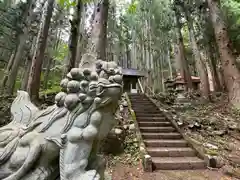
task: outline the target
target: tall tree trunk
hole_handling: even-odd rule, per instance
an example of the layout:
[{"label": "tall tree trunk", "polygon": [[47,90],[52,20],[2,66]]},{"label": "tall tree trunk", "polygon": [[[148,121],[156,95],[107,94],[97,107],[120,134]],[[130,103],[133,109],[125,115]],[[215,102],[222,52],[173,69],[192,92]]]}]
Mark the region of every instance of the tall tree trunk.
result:
[{"label": "tall tree trunk", "polygon": [[12,66],[7,79],[6,86],[6,93],[11,94],[13,93],[15,85],[15,82],[17,77],[18,71],[22,57],[24,51],[26,40],[27,40],[28,30],[31,21],[34,5],[34,4],[32,0],[28,0],[26,4],[26,8],[23,14],[23,19],[25,23],[25,25],[22,32],[18,37],[19,43],[17,47],[16,53],[14,57]]},{"label": "tall tree trunk", "polygon": [[129,46],[127,42],[125,45],[125,47],[126,59],[126,63],[125,68],[131,68],[131,56]]},{"label": "tall tree trunk", "polygon": [[169,76],[172,81],[173,78],[173,73],[171,59],[170,53],[170,49],[168,47],[167,50],[167,58],[169,70]]},{"label": "tall tree trunk", "polygon": [[214,55],[214,48],[208,45],[207,50],[209,59],[209,63],[213,79],[214,89],[214,91],[221,91],[224,89],[221,86],[221,85],[218,74],[217,69],[217,62],[216,62],[217,60]]},{"label": "tall tree trunk", "polygon": [[54,59],[50,57],[48,60],[45,73],[44,74],[44,85],[43,86],[45,90],[48,88],[48,81],[50,70],[53,60]]},{"label": "tall tree trunk", "polygon": [[27,57],[26,64],[26,68],[24,72],[24,75],[23,80],[21,84],[21,90],[27,91],[25,90],[27,90],[27,86],[29,77],[29,75],[31,68],[32,60],[32,56],[28,56],[30,57]]},{"label": "tall tree trunk", "polygon": [[201,58],[201,54],[197,44],[196,39],[194,33],[193,21],[192,20],[189,13],[188,12],[185,8],[183,8],[185,12],[186,19],[188,23],[187,23],[188,25],[189,35],[192,48],[192,50],[197,66],[200,77],[200,82],[201,80],[200,87],[201,93],[203,98],[209,100],[210,95],[210,91],[209,80],[208,75],[207,68],[204,62],[204,59]]},{"label": "tall tree trunk", "polygon": [[57,50],[59,46],[60,40],[61,42],[60,36],[61,38],[61,30],[57,29],[57,32],[54,39],[56,39],[56,42],[54,44],[52,53],[51,53],[49,58],[47,60],[46,71],[45,69],[44,76],[44,81],[43,88],[46,90],[48,87],[49,76],[51,67],[54,67],[55,66],[54,63],[55,62],[53,58],[53,52],[57,51]]},{"label": "tall tree trunk", "polygon": [[83,52],[84,52],[86,42],[85,44],[85,29],[86,13],[86,8],[83,4],[81,7],[81,20],[79,26],[78,36],[77,51],[76,58],[76,62],[75,66],[78,66],[79,62],[80,63]]},{"label": "tall tree trunk", "polygon": [[14,89],[15,85],[15,82],[17,77],[18,71],[22,57],[24,51],[26,39],[26,35],[24,34],[22,34],[19,38],[20,42],[18,46],[14,61],[13,62],[13,63],[9,76],[7,80],[6,87],[7,93],[13,94]]},{"label": "tall tree trunk", "polygon": [[26,59],[26,67],[25,65],[26,69],[24,72],[23,82],[22,80],[21,84],[21,90],[27,91],[25,90],[27,90],[27,86],[30,72],[31,68],[33,54],[36,47],[37,47],[36,42],[37,44],[37,38],[38,37],[34,36],[32,42],[31,48],[29,53]]},{"label": "tall tree trunk", "polygon": [[219,55],[215,37],[214,36],[214,30],[212,21],[209,18],[209,14],[207,10],[207,7],[200,9],[200,18],[201,18],[200,22],[202,22],[200,28],[200,30],[202,26],[205,30],[203,32],[204,42],[205,46],[206,54],[208,58],[208,63],[210,70],[209,76],[211,73],[212,78],[213,86],[214,91],[221,91],[224,89],[221,85],[221,82],[220,82],[217,70],[217,65],[219,61]]},{"label": "tall tree trunk", "polygon": [[8,79],[8,77],[10,73],[14,60],[16,54],[15,50],[11,55],[11,56],[9,60],[6,68],[4,74],[4,76],[1,83],[1,87],[5,87]]},{"label": "tall tree trunk", "polygon": [[222,89],[223,89],[223,91],[227,92],[228,91],[225,81],[224,75],[224,71],[221,63],[219,63],[218,74],[218,75]]},{"label": "tall tree trunk", "polygon": [[34,100],[38,100],[39,96],[40,84],[40,79],[42,66],[44,55],[45,50],[47,42],[48,33],[51,19],[53,11],[54,4],[54,0],[48,0],[47,9],[45,20],[43,24],[43,28],[40,39],[40,43],[39,50],[36,49],[36,50],[33,57],[30,75],[27,89],[29,94],[33,101]]},{"label": "tall tree trunk", "polygon": [[161,74],[161,82],[162,92],[165,92],[164,79],[164,73],[163,62],[164,58],[163,60],[164,54],[165,53],[161,53],[160,58],[160,68],[161,72],[160,70]]},{"label": "tall tree trunk", "polygon": [[187,84],[187,88],[189,89],[193,89],[192,81],[190,72],[185,53],[185,47],[184,49],[183,39],[182,35],[181,30],[180,15],[177,9],[175,12],[176,13],[175,18],[176,16],[176,20],[177,38],[177,43],[175,49],[175,54],[178,53],[176,54],[180,57],[178,58],[180,69],[181,69],[180,73],[182,77]]},{"label": "tall tree trunk", "polygon": [[234,55],[231,42],[227,32],[227,28],[223,20],[220,4],[220,0],[207,0],[210,11],[210,14],[214,29],[217,44],[218,44],[219,51],[220,57],[222,64],[224,76],[224,78],[228,91],[229,100],[233,105],[238,106],[240,105],[240,75],[239,71],[236,66],[235,60],[236,58]]},{"label": "tall tree trunk", "polygon": [[106,59],[106,44],[107,28],[108,12],[109,4],[109,0],[101,0],[103,1],[98,3],[96,8],[95,9],[95,13],[93,23],[93,27],[91,36],[90,41],[88,44],[88,52],[96,55],[97,58],[104,60]]},{"label": "tall tree trunk", "polygon": [[77,0],[77,5],[75,9],[74,15],[72,20],[70,20],[71,28],[70,30],[71,34],[69,38],[69,53],[68,62],[67,62],[64,74],[66,75],[73,67],[75,67],[77,53],[78,39],[79,31],[79,27],[81,19],[82,1],[83,0]]}]

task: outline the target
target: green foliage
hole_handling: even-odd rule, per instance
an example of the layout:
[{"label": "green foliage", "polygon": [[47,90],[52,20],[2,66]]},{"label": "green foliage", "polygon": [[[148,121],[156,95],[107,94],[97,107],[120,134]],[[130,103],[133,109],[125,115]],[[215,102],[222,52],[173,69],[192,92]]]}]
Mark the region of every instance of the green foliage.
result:
[{"label": "green foliage", "polygon": [[76,1],[66,0],[59,0],[57,1],[60,6],[64,8],[69,9],[72,7],[76,6]]},{"label": "green foliage", "polygon": [[[47,89],[43,89],[43,87],[41,87],[40,96],[45,94],[49,94],[56,93],[61,91],[60,82],[62,78],[61,74],[62,74],[61,70],[60,72],[51,71],[49,75],[50,79],[48,80]],[[43,74],[42,75],[41,80],[42,82],[44,81]],[[40,83],[42,84],[44,83]]]},{"label": "green foliage", "polygon": [[137,4],[138,6],[139,1],[136,0],[132,2],[129,6],[127,10],[127,12],[131,14],[136,13],[137,9]]},{"label": "green foliage", "polygon": [[67,43],[61,42],[58,46],[58,48],[54,50],[53,51],[53,56],[54,60],[58,61],[60,62],[64,60],[68,53],[68,47]]},{"label": "green foliage", "polygon": [[0,4],[0,9],[2,9],[0,15],[0,42],[1,46],[7,48],[5,49],[11,50],[15,47],[17,40],[17,36],[15,35],[22,31],[23,21],[22,14],[24,11],[26,3],[20,2],[15,6],[13,7],[9,7],[1,3]]},{"label": "green foliage", "polygon": [[228,26],[228,30],[230,35],[231,40],[233,43],[234,48],[238,51],[238,54],[240,54],[240,37],[239,33],[240,29],[240,2],[236,0],[225,0],[221,2],[223,3],[222,4],[226,20],[225,18],[225,22],[226,21]]},{"label": "green foliage", "polygon": [[49,88],[45,90],[42,90],[39,94],[39,96],[42,96],[48,94],[52,94],[57,93],[61,91],[61,89],[59,85],[56,85],[52,86]]},{"label": "green foliage", "polygon": [[[58,0],[57,3],[63,8],[69,9],[77,5],[77,1],[75,0]],[[88,3],[92,1],[93,0],[81,0],[83,4],[84,3]]]}]

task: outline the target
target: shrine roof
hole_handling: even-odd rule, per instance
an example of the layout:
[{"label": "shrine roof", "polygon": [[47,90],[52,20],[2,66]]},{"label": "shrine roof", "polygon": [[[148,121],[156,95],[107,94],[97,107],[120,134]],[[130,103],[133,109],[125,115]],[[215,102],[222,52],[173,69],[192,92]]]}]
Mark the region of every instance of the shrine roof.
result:
[{"label": "shrine roof", "polygon": [[123,68],[122,71],[123,75],[125,76],[129,76],[144,77],[145,75],[145,73],[143,71],[136,69]]}]

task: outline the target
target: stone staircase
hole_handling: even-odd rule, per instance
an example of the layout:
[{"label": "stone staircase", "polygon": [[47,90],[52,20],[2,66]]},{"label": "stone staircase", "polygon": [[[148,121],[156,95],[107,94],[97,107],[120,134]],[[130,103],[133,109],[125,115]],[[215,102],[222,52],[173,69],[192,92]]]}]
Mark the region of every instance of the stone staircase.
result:
[{"label": "stone staircase", "polygon": [[149,155],[151,156],[153,164],[153,169],[164,170],[178,170],[197,169],[201,169],[205,168],[205,164],[204,160],[200,159],[194,149],[192,149],[179,133],[177,131],[169,120],[168,121],[155,104],[150,101],[146,95],[142,94],[130,94],[129,96],[132,106],[133,110],[135,111],[136,117],[140,130],[143,139],[147,149]]}]

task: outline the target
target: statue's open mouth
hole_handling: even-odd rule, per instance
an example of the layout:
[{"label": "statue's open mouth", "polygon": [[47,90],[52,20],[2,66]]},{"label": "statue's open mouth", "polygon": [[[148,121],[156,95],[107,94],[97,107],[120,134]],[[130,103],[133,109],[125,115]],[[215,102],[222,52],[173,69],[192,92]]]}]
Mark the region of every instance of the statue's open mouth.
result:
[{"label": "statue's open mouth", "polygon": [[97,89],[97,94],[95,95],[100,96],[108,89],[111,88],[121,88],[121,85],[116,83],[110,84],[105,84],[101,82],[99,84],[98,82]]}]

